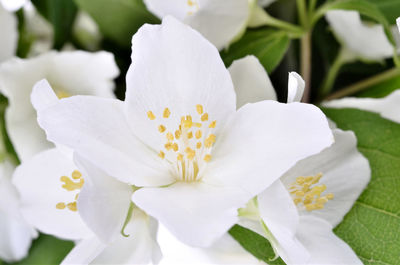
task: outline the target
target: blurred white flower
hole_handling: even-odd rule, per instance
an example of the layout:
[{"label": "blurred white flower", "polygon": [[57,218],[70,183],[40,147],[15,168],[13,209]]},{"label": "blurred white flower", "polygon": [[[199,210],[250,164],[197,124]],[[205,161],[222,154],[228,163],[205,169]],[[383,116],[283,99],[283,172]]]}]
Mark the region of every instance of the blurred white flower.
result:
[{"label": "blurred white flower", "polygon": [[[334,34],[344,47],[345,51],[345,56],[343,59],[347,62],[351,62],[357,59],[368,61],[377,61],[392,57],[394,52],[394,48],[387,38],[382,25],[376,24],[370,25],[362,21],[360,15],[357,11],[341,10],[333,10],[327,12],[325,16],[331,27]],[[399,35],[397,31],[395,35]]]},{"label": "blurred white flower", "polygon": [[98,50],[102,36],[98,27],[95,21],[85,12],[79,11],[75,20],[73,28],[73,33],[79,43],[89,50]]},{"label": "blurred white flower", "polygon": [[20,211],[20,198],[16,189],[11,182],[11,178],[15,167],[11,162],[5,160],[0,163],[0,235],[1,233],[0,242],[0,259],[11,263],[19,260],[23,258],[27,255],[32,239],[36,237],[37,233],[24,219]]},{"label": "blurred white flower", "polygon": [[[132,42],[132,64],[127,75],[127,91],[125,103],[118,100],[83,96],[67,98],[52,106],[38,111],[38,122],[46,131],[49,140],[69,146],[80,155],[118,180],[139,187],[133,194],[132,200],[136,205],[161,222],[181,241],[193,246],[208,246],[225,233],[237,220],[237,209],[268,186],[299,160],[316,153],[332,143],[333,138],[325,117],[319,109],[312,105],[296,103],[290,105],[269,101],[246,105],[236,112],[236,98],[230,76],[214,46],[195,31],[171,17],[166,17],[161,25],[144,25],[134,36]],[[105,222],[94,215],[93,222]],[[40,93],[39,88],[33,93]]]},{"label": "blurred white flower", "polygon": [[31,59],[22,59],[16,58],[8,60],[0,65],[0,91],[9,99],[9,106],[6,111],[6,123],[8,132],[13,145],[20,159],[24,160],[31,157],[38,152],[53,147],[53,144],[47,141],[43,131],[37,124],[36,113],[31,104],[30,97],[33,85],[38,81],[45,78],[51,83],[57,95],[61,98],[79,94],[90,95],[94,95],[106,97],[113,97],[113,79],[118,75],[119,71],[114,61],[114,57],[111,53],[103,52],[91,53],[80,51],[73,52],[50,52]]},{"label": "blurred white flower", "polygon": [[[248,207],[240,210],[241,217],[239,224],[251,229],[268,238],[276,251],[287,264],[361,264],[358,258],[347,244],[333,234],[332,228],[336,226],[350,209],[370,179],[370,170],[368,162],[358,151],[356,147],[356,138],[352,132],[344,132],[338,129],[333,129],[335,143],[318,154],[309,157],[300,161],[277,181],[248,204]],[[251,95],[260,95],[260,91],[268,91],[269,95],[273,89],[270,82],[261,81],[269,78],[256,58],[247,57],[231,65],[236,66],[235,73],[241,73],[240,81],[247,80],[257,85],[259,93],[257,93],[236,82],[235,87],[238,95],[242,95],[242,103],[249,99]],[[289,76],[288,93],[287,102],[291,104],[301,99],[304,89],[304,81],[297,73],[291,72]],[[246,72],[246,69],[255,69],[259,67],[259,71]],[[253,97],[252,102],[257,101],[257,97]],[[265,99],[262,95],[259,100]],[[265,225],[260,224],[261,219]],[[237,79],[233,75],[233,80]]]},{"label": "blurred white flower", "polygon": [[17,46],[18,37],[17,20],[14,14],[4,9],[0,2],[0,29],[1,33],[0,44],[0,62],[1,62],[14,56],[16,52]]},{"label": "blurred white flower", "polygon": [[340,99],[328,101],[323,103],[323,107],[336,108],[354,108],[367,111],[379,113],[383,118],[391,120],[395,122],[400,123],[400,89],[396,90],[387,96],[383,98],[364,98],[348,97]]},{"label": "blurred white flower", "polygon": [[15,11],[19,9],[25,5],[29,0],[0,0],[0,5],[3,5],[6,10],[11,11]]}]

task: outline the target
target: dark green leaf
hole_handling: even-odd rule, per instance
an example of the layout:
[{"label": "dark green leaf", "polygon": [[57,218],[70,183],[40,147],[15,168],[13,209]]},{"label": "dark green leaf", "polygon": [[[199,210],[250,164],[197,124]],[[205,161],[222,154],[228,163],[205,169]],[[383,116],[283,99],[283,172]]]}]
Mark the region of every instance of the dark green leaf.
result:
[{"label": "dark green leaf", "polygon": [[373,265],[390,264],[399,264],[400,258],[400,143],[400,124],[382,118],[378,114],[352,109],[324,109],[325,113],[342,129],[355,131],[358,141],[358,148],[369,161],[372,172],[372,178],[367,188],[358,199],[352,209],[345,217],[342,223],[335,228],[335,233],[350,245],[364,263]]},{"label": "dark green leaf", "polygon": [[396,18],[400,16],[400,1],[398,0],[366,0],[377,6],[385,16],[391,25],[396,23]]},{"label": "dark green leaf", "polygon": [[70,40],[73,25],[77,12],[77,8],[73,0],[31,0],[41,14],[53,25],[54,33],[54,48],[58,49],[62,48],[65,43]]},{"label": "dark green leaf", "polygon": [[353,10],[357,11],[362,15],[374,20],[383,26],[386,34],[390,42],[395,46],[395,41],[393,36],[391,32],[390,25],[387,19],[375,5],[365,0],[338,0],[336,1],[332,1],[325,4],[317,11],[313,21],[315,21],[322,17],[327,11],[339,9],[344,10]]},{"label": "dark green leaf", "polygon": [[290,42],[288,35],[284,32],[265,28],[264,29],[248,30],[241,39],[230,46],[229,50],[221,52],[221,54],[226,66],[229,66],[234,60],[242,58],[248,55],[253,55],[257,57],[268,73],[271,73],[279,64],[283,58],[289,46]]},{"label": "dark green leaf", "polygon": [[257,258],[271,265],[285,265],[281,258],[274,259],[275,254],[268,240],[267,239],[252,231],[239,225],[235,225],[229,230],[229,234],[245,249]]},{"label": "dark green leaf", "polygon": [[34,241],[29,253],[28,257],[16,263],[11,263],[14,265],[52,265],[59,264],[73,247],[74,243],[73,242],[60,240],[48,235],[41,234],[38,239]]},{"label": "dark green leaf", "polygon": [[158,24],[160,21],[147,10],[141,0],[112,0],[114,1],[106,0],[74,0],[80,8],[89,13],[99,26],[101,31],[106,37],[111,39],[124,47],[130,47],[133,34],[145,23]]},{"label": "dark green leaf", "polygon": [[372,86],[369,88],[357,94],[357,96],[362,97],[366,97],[379,98],[384,97],[388,95],[394,91],[400,88],[400,76],[398,76],[391,79],[385,81],[376,85]]}]

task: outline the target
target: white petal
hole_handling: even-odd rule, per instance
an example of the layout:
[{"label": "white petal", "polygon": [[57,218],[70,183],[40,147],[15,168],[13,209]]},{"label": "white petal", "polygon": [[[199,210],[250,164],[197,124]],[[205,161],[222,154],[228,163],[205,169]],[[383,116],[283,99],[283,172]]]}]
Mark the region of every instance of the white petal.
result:
[{"label": "white petal", "polygon": [[308,264],[339,264],[348,265],[363,264],[350,247],[333,233],[331,224],[321,219],[309,216],[305,217],[301,217],[298,233],[298,238],[312,255]]},{"label": "white petal", "polygon": [[84,238],[92,234],[91,232],[82,221],[77,211],[72,211],[66,208],[61,210],[56,208],[57,203],[66,203],[74,202],[76,194],[80,191],[68,191],[62,187],[63,183],[59,177],[66,176],[71,177],[72,172],[77,169],[72,160],[67,157],[56,149],[51,149],[37,154],[33,158],[22,163],[16,170],[13,177],[13,181],[19,192],[21,197],[21,207],[23,215],[29,223],[42,232],[66,239],[79,239]]},{"label": "white petal", "polygon": [[353,132],[349,131],[345,132],[338,129],[334,130],[335,143],[330,147],[318,154],[307,158],[299,162],[281,178],[287,188],[288,188],[295,182],[297,177],[302,176],[313,176],[319,173],[324,174],[318,183],[325,184],[327,188],[325,193],[334,193],[334,199],[327,202],[323,209],[311,211],[300,211],[304,215],[314,215],[324,219],[329,222],[334,226],[340,223],[345,214],[349,211],[358,197],[364,189],[369,181],[371,172],[368,161],[356,148],[357,141]]},{"label": "white petal", "polygon": [[389,95],[383,98],[357,98],[349,97],[341,99],[324,102],[323,105],[324,107],[335,108],[355,108],[359,109],[378,113],[384,118],[391,120],[395,122],[400,123],[400,90],[396,90]]},{"label": "white petal", "polygon": [[[108,99],[96,97],[84,96],[77,96],[58,101],[59,103],[44,110],[38,112],[38,119],[39,123],[46,131],[49,140],[68,146],[111,176],[115,177],[121,181],[138,186],[154,186],[170,184],[174,181],[161,161],[157,154],[145,146],[133,135],[127,123],[123,110],[123,102],[115,99]],[[40,93],[35,89],[34,93]]]},{"label": "white petal", "polygon": [[184,265],[191,264],[196,265],[213,264],[248,265],[256,264],[261,265],[266,263],[257,260],[253,255],[248,252],[235,240],[228,234],[225,234],[212,245],[207,248],[194,248],[182,243],[178,240],[164,227],[160,224],[158,235],[158,239],[163,255],[160,265]]},{"label": "white petal", "polygon": [[0,1],[0,5],[1,7],[1,3],[4,7],[4,8],[10,11],[15,11],[24,6],[27,1],[28,0],[2,0]]},{"label": "white petal", "polygon": [[36,92],[31,94],[31,101],[34,108],[38,111],[44,110],[49,107],[56,104],[59,100],[57,96],[46,79],[43,79],[35,84],[33,90]]},{"label": "white petal", "polygon": [[354,55],[362,59],[373,60],[379,60],[394,56],[393,55],[393,47],[388,40],[386,36],[382,25],[375,25],[369,26],[363,23],[358,12],[357,11],[333,10],[327,12],[325,16],[336,36]]},{"label": "white petal", "polygon": [[289,73],[288,90],[287,103],[298,102],[300,102],[303,96],[305,86],[305,82],[300,75],[295,72],[291,72]]},{"label": "white petal", "polygon": [[227,186],[239,187],[245,190],[253,197],[265,189],[281,176],[298,161],[306,157],[319,152],[333,142],[333,137],[325,117],[321,111],[313,105],[298,103],[284,104],[273,101],[263,101],[258,103],[248,104],[242,107],[217,139],[212,153],[212,157],[204,174],[204,181],[222,183]]},{"label": "white petal", "polygon": [[191,26],[198,31],[219,49],[226,47],[241,31],[245,29],[249,13],[249,7],[248,0],[212,1],[214,0],[183,0],[175,1],[153,0],[145,0],[146,5],[151,12],[162,18],[171,15]]},{"label": "white petal", "polygon": [[153,261],[153,264],[157,264],[161,257],[160,248],[155,240],[155,236],[157,228],[156,222],[148,216],[143,215],[140,210],[135,210],[130,223],[126,226],[127,232],[131,235],[128,237],[124,237],[121,235],[113,242],[107,245],[103,243],[97,238],[91,238],[83,240],[73,249],[63,261],[62,264],[147,264]]},{"label": "white petal", "polygon": [[32,238],[36,237],[37,233],[25,220],[21,214],[20,209],[20,200],[16,189],[11,182],[11,175],[14,169],[14,167],[7,161],[0,163],[0,235],[1,233],[0,242],[0,259],[9,262],[15,262],[25,257],[28,253],[29,248],[31,244]]},{"label": "white petal", "polygon": [[275,248],[283,260],[288,264],[305,264],[309,258],[309,254],[303,245],[297,239],[295,235],[298,227],[299,219],[298,213],[290,195],[281,182],[278,180],[258,196],[258,203],[260,214],[260,216],[276,240],[277,244],[275,244],[273,240],[271,243]]},{"label": "white petal", "polygon": [[105,242],[109,242],[117,235],[119,235],[125,221],[131,201],[132,190],[131,186],[120,182],[106,174],[91,163],[75,154],[75,162],[77,166],[85,172],[85,183],[83,188],[80,193],[78,201],[78,206],[79,212],[83,220],[98,237]]},{"label": "white petal", "polygon": [[46,140],[45,135],[38,125],[36,113],[33,108],[30,99],[32,88],[35,83],[45,78],[53,87],[58,94],[64,96],[80,94],[84,94],[111,97],[113,86],[112,80],[119,73],[113,60],[113,55],[105,52],[91,53],[78,51],[76,52],[51,52],[32,59],[12,59],[0,65],[0,90],[8,99],[10,104],[6,113],[6,124],[9,135],[19,157],[22,161],[31,157],[35,154],[54,146]]},{"label": "white petal", "polygon": [[176,184],[163,188],[144,188],[135,192],[132,197],[133,202],[152,216],[153,216],[169,229],[178,239],[187,244],[193,246],[206,247],[211,245],[214,241],[225,233],[237,220],[237,208],[242,207],[246,201],[247,195],[241,190],[237,188],[232,188],[196,182],[189,183],[177,182]]},{"label": "white petal", "polygon": [[264,100],[277,100],[277,96],[269,77],[267,73],[256,57],[251,55],[238,60],[235,60],[229,68],[229,69],[236,93],[237,109],[248,103],[253,103]]},{"label": "white petal", "polygon": [[14,56],[16,51],[17,45],[18,35],[17,24],[17,20],[15,16],[11,13],[5,10],[0,3],[0,28],[2,36],[0,40],[0,62],[1,62]]},{"label": "white petal", "polygon": [[400,17],[396,19],[396,23],[399,31],[400,33]]},{"label": "white petal", "polygon": [[227,47],[238,36],[245,30],[250,13],[248,0],[234,0],[226,1],[204,0],[198,0],[199,6],[199,10],[191,15],[187,15],[183,21],[198,31],[220,50]]},{"label": "white petal", "polygon": [[[156,127],[161,123],[169,127],[174,126],[174,132],[180,123],[182,116],[191,115],[195,118],[199,115],[196,111],[196,104],[202,104],[205,112],[209,114],[210,120],[217,120],[222,122],[235,111],[236,105],[235,93],[230,76],[221,59],[217,50],[197,32],[171,17],[166,17],[161,25],[144,25],[134,36],[132,40],[132,64],[127,75],[127,92],[126,96],[127,110],[127,118],[135,134],[145,143],[156,150],[160,150],[165,145],[165,137],[161,136]],[[170,109],[171,115],[168,119],[162,118],[165,107]],[[155,121],[147,118],[147,111],[152,111],[156,117]]]}]

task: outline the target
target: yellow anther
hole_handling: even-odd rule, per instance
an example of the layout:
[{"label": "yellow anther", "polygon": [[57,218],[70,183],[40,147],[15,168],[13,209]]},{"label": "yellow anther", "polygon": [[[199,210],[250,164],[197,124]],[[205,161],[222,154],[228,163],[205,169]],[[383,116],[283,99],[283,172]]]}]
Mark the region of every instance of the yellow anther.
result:
[{"label": "yellow anther", "polygon": [[194,125],[192,126],[199,128],[201,128],[202,124],[198,122],[196,122],[192,124]]},{"label": "yellow anther", "polygon": [[68,203],[67,206],[69,210],[73,211],[77,211],[77,203],[75,202],[71,202],[73,203]]},{"label": "yellow anther", "polygon": [[[194,6],[195,4],[196,3],[191,0],[188,0],[187,3],[189,6]],[[199,106],[198,104],[197,106]],[[200,104],[200,106],[201,106],[201,105]]]},{"label": "yellow anther", "polygon": [[165,108],[163,112],[163,116],[164,118],[168,118],[169,117],[171,113],[169,109],[167,108]]},{"label": "yellow anther", "polygon": [[201,121],[203,122],[208,120],[208,113],[204,113],[201,117]]},{"label": "yellow anther", "polygon": [[318,183],[322,176],[323,176],[322,173],[318,173],[313,179],[312,184],[314,184]]},{"label": "yellow anther", "polygon": [[177,143],[173,143],[172,148],[175,152],[178,151],[179,148]]},{"label": "yellow anther", "polygon": [[57,203],[56,206],[57,209],[65,209],[66,208],[66,204],[61,202],[59,203]]},{"label": "yellow anther", "polygon": [[307,178],[306,176],[305,182],[308,182],[306,183],[311,182],[314,180],[314,177],[312,176],[308,176]]},{"label": "yellow anther", "polygon": [[204,160],[205,162],[209,162],[211,160],[211,156],[212,155],[208,154],[204,156]]},{"label": "yellow anther", "polygon": [[182,161],[183,159],[183,155],[179,153],[178,152],[177,159],[178,161]]},{"label": "yellow anther", "polygon": [[296,198],[293,200],[296,205],[302,202],[303,201],[299,198]]},{"label": "yellow anther", "polygon": [[202,145],[202,143],[201,142],[197,142],[196,147],[198,149],[200,149]]},{"label": "yellow anther", "polygon": [[74,170],[71,175],[73,179],[80,179],[82,176],[81,172],[77,170]]},{"label": "yellow anther", "polygon": [[164,159],[165,157],[165,153],[162,151],[160,151],[158,155],[160,158]]},{"label": "yellow anther", "polygon": [[209,128],[215,128],[216,126],[216,120],[214,120],[214,121],[210,123]]},{"label": "yellow anther", "polygon": [[174,137],[174,135],[170,132],[169,131],[166,135],[167,140],[172,141],[173,141]]},{"label": "yellow anther", "polygon": [[176,130],[175,133],[175,138],[178,139],[179,139],[182,133],[181,130]]},{"label": "yellow anther", "polygon": [[147,115],[150,120],[154,120],[156,117],[153,113],[152,111],[148,111],[147,114]]},{"label": "yellow anther", "polygon": [[77,201],[79,196],[79,193],[75,195],[75,201]]},{"label": "yellow anther", "polygon": [[192,117],[189,115],[187,115],[186,118],[182,117],[181,122],[182,123],[184,128],[191,128],[193,126]]},{"label": "yellow anther", "polygon": [[334,199],[334,194],[330,193],[326,195],[326,197],[329,201],[330,200]]},{"label": "yellow anther", "polygon": [[301,185],[302,184],[305,182],[305,177],[297,177],[296,179],[296,183]]},{"label": "yellow anther", "polygon": [[203,112],[203,106],[199,104],[197,106],[196,104],[196,109],[198,114],[201,115]]},{"label": "yellow anther", "polygon": [[216,137],[214,134],[211,134],[205,139],[204,144],[206,148],[208,148],[213,147],[211,146],[215,143]]},{"label": "yellow anther", "polygon": [[77,183],[72,180],[69,178],[65,176],[62,176],[60,179],[60,180],[65,183],[62,186],[62,188],[67,189],[65,190],[72,191],[77,189],[81,189],[84,183],[84,181],[85,180],[81,179]]},{"label": "yellow anther", "polygon": [[172,149],[173,144],[171,142],[167,142],[164,146],[166,150],[168,150]]},{"label": "yellow anther", "polygon": [[67,98],[73,95],[71,95],[71,94],[62,90],[58,90],[55,92],[57,97],[60,99]]},{"label": "yellow anther", "polygon": [[193,138],[193,133],[191,131],[187,133],[187,138],[189,139]]},{"label": "yellow anther", "polygon": [[296,191],[295,194],[297,196],[302,197],[306,194],[302,191]]},{"label": "yellow anther", "polygon": [[191,160],[195,157],[195,151],[189,147],[187,147],[185,151],[187,153],[187,157],[190,161]]},{"label": "yellow anther", "polygon": [[159,132],[162,133],[166,130],[166,127],[163,125],[159,125],[158,128]]},{"label": "yellow anther", "polygon": [[201,130],[197,130],[195,134],[195,137],[198,139],[200,139],[202,135],[202,131]]}]

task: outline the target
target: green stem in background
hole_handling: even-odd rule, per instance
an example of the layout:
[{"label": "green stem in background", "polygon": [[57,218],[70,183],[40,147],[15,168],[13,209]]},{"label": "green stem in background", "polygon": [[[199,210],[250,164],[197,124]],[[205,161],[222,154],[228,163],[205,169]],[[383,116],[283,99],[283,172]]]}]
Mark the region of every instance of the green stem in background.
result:
[{"label": "green stem in background", "polygon": [[302,35],[304,32],[302,28],[298,26],[292,24],[275,18],[266,13],[264,14],[265,24],[266,25],[289,31],[290,32],[295,34]]},{"label": "green stem in background", "polygon": [[296,0],[298,12],[300,22],[303,27],[307,27],[308,21],[307,16],[307,12],[306,7],[305,0]]},{"label": "green stem in background", "polygon": [[400,59],[399,59],[397,47],[395,45],[393,55],[393,61],[396,67],[399,68],[400,68]]},{"label": "green stem in background", "polygon": [[308,31],[301,39],[301,56],[300,60],[301,66],[301,75],[303,78],[305,82],[305,87],[303,99],[304,102],[310,102],[311,94],[311,62],[312,58],[311,57],[311,31]]},{"label": "green stem in background", "polygon": [[331,92],[331,91],[334,85],[336,79],[338,75],[341,68],[345,62],[344,55],[344,51],[340,50],[330,68],[325,78],[322,86],[319,92],[322,98],[323,97],[327,95]]},{"label": "green stem in background", "polygon": [[316,7],[317,1],[318,0],[310,0],[308,11],[310,17],[312,17],[312,15]]},{"label": "green stem in background", "polygon": [[351,95],[377,84],[400,75],[400,68],[393,68],[391,69],[376,75],[372,77],[361,81],[349,86],[342,89],[336,92],[325,98],[325,100],[330,100],[339,98]]}]

